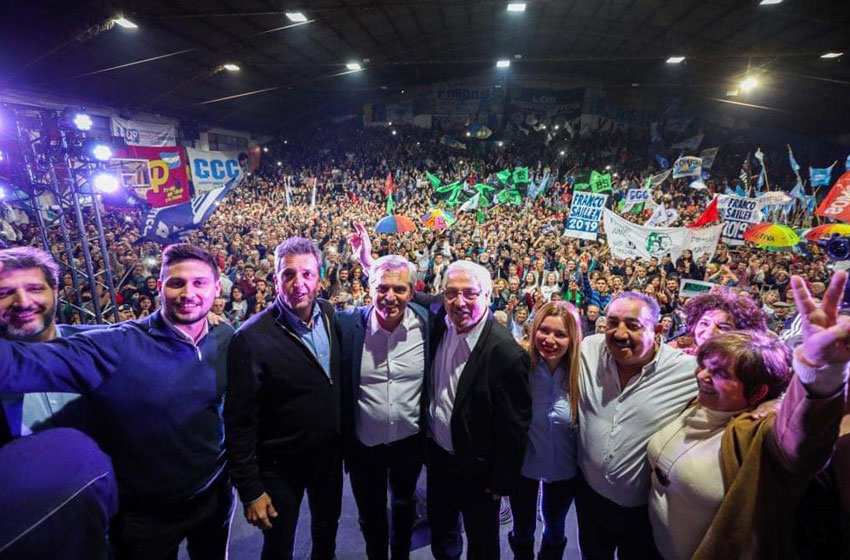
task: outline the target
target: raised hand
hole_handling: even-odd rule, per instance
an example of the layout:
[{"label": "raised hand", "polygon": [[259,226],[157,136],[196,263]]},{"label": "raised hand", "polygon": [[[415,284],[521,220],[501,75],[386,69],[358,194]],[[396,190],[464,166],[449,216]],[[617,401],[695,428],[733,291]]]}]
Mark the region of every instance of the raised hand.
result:
[{"label": "raised hand", "polygon": [[837,315],[847,280],[847,272],[839,271],[834,274],[819,306],[814,301],[803,279],[798,276],[792,276],[790,281],[796,305],[802,321],[803,341],[801,357],[810,366],[819,367],[829,364],[850,362],[850,317]]},{"label": "raised hand", "polygon": [[354,229],[354,233],[350,234],[348,240],[352,248],[352,252],[356,257],[363,268],[364,273],[368,273],[372,263],[372,247],[371,240],[365,227],[361,222],[353,221],[352,225]]}]

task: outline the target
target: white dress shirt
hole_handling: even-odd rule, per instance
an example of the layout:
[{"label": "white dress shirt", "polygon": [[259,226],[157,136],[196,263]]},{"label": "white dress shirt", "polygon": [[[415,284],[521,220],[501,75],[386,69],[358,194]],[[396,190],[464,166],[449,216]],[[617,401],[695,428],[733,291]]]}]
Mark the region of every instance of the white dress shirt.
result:
[{"label": "white dress shirt", "polygon": [[579,416],[579,465],[586,480],[594,491],[621,506],[634,507],[647,504],[650,488],[650,469],[647,457],[647,445],[650,438],[679,415],[697,394],[695,358],[665,344],[660,345],[654,360],[645,366],[641,373],[631,378],[625,388],[621,388],[616,363],[608,351],[604,333],[587,337],[581,342]]},{"label": "white dress shirt", "polygon": [[400,324],[390,333],[380,326],[373,307],[369,318],[361,361],[361,370],[356,415],[356,434],[359,441],[368,447],[387,444],[412,436],[420,431],[420,405],[423,387],[425,351],[423,324],[415,312],[407,308]]},{"label": "white dress shirt", "polygon": [[480,337],[486,322],[486,317],[482,318],[479,323],[463,334],[459,334],[447,315],[445,318],[447,329],[440,342],[432,365],[433,379],[433,397],[430,403],[430,423],[432,437],[439,446],[450,453],[454,453],[451,431],[451,419],[457,391],[458,382],[469,357]]}]

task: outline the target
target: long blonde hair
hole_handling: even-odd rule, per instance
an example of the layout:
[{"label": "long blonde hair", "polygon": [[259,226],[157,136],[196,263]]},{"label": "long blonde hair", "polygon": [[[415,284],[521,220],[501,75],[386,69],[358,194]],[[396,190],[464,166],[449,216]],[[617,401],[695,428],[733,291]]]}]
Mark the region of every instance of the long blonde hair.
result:
[{"label": "long blonde hair", "polygon": [[563,320],[569,339],[569,346],[561,364],[565,372],[563,389],[568,393],[573,425],[577,423],[578,414],[579,386],[578,374],[579,375],[580,344],[582,337],[579,315],[574,305],[565,301],[554,301],[545,304],[537,310],[529,338],[529,350],[532,369],[536,369],[541,358],[535,344],[536,334],[541,324],[547,317],[556,316]]}]

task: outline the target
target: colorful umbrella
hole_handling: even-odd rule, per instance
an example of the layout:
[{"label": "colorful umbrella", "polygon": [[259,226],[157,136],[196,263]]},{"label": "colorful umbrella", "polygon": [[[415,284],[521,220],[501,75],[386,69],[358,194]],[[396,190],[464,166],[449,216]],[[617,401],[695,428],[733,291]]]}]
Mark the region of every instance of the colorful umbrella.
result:
[{"label": "colorful umbrella", "polygon": [[744,240],[752,243],[762,248],[769,248],[788,247],[796,245],[800,240],[799,236],[790,228],[781,224],[769,223],[761,223],[749,226],[744,235]]},{"label": "colorful umbrella", "polygon": [[425,227],[437,230],[441,230],[446,229],[455,223],[456,219],[453,214],[441,209],[432,209],[421,216],[421,222]]},{"label": "colorful umbrella", "polygon": [[804,234],[805,239],[814,242],[826,237],[830,237],[834,234],[845,236],[850,235],[850,224],[840,223],[827,223],[807,230]]},{"label": "colorful umbrella", "polygon": [[376,224],[375,229],[376,233],[387,234],[395,234],[416,231],[416,226],[412,221],[406,217],[399,215],[391,215],[383,218]]}]

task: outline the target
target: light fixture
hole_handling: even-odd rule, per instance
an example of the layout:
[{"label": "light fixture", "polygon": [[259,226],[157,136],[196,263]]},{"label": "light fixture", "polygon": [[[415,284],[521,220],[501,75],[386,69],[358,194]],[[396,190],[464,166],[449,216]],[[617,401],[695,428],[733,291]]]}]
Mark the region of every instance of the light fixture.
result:
[{"label": "light fixture", "polygon": [[391,127],[393,123],[391,122],[393,121],[389,121],[388,123],[388,127],[389,126]]},{"label": "light fixture", "polygon": [[115,176],[108,173],[102,172],[95,175],[93,179],[93,184],[96,190],[105,193],[110,193],[115,192],[118,188],[118,182]]},{"label": "light fixture", "polygon": [[561,150],[560,153],[561,156],[563,156],[567,153],[563,150]]},{"label": "light fixture", "polygon": [[360,63],[354,62],[350,62],[346,64],[346,68],[349,70],[354,71],[361,71],[362,67]]},{"label": "light fixture", "polygon": [[548,127],[544,124],[541,124],[541,129],[544,130]]},{"label": "light fixture", "polygon": [[747,93],[755,89],[758,85],[758,79],[754,76],[748,76],[741,82],[740,89],[742,92]]},{"label": "light fixture", "polygon": [[88,131],[93,127],[93,122],[91,118],[88,114],[80,112],[75,114],[72,119],[72,123],[78,130],[83,131]]},{"label": "light fixture", "polygon": [[820,58],[825,59],[834,59],[839,57],[843,55],[845,53],[841,52],[828,52],[820,56]]},{"label": "light fixture", "polygon": [[109,161],[112,157],[113,153],[111,147],[103,143],[96,143],[91,147],[90,152],[96,160],[104,162]]},{"label": "light fixture", "polygon": [[553,130],[558,130],[560,128],[558,124],[555,124],[553,128],[555,129]]},{"label": "light fixture", "polygon": [[503,147],[504,144],[503,141],[498,141],[497,145],[500,147]]},{"label": "light fixture", "polygon": [[282,162],[281,161],[277,161],[277,166],[282,166]]},{"label": "light fixture", "polygon": [[133,22],[125,17],[121,16],[113,19],[113,23],[123,28],[128,29],[135,29],[139,26]]},{"label": "light fixture", "polygon": [[307,21],[307,18],[304,13],[300,12],[286,12],[285,15],[291,22],[296,23],[303,23]]},{"label": "light fixture", "polygon": [[522,2],[514,2],[507,5],[507,11],[512,12],[524,12],[526,9],[526,3]]},{"label": "light fixture", "polygon": [[511,63],[510,60],[502,59],[504,60],[498,60],[496,64],[497,69],[498,68],[506,68],[510,67]]},{"label": "light fixture", "polygon": [[392,130],[392,134],[393,136],[397,135],[397,134],[396,130]]},{"label": "light fixture", "polygon": [[269,148],[264,146],[263,148],[263,152],[267,153],[269,150],[267,149]]},{"label": "light fixture", "polygon": [[471,137],[471,132],[467,131],[466,133],[466,137]]},{"label": "light fixture", "polygon": [[284,140],[284,144],[288,144],[288,140]]},{"label": "light fixture", "polygon": [[607,165],[605,169],[607,170],[611,170],[612,166],[611,165]]},{"label": "light fixture", "polygon": [[780,3],[784,1],[782,0],[761,0],[760,5],[775,5]]},{"label": "light fixture", "polygon": [[678,64],[684,61],[686,57],[682,56],[670,56],[666,61],[667,64]]},{"label": "light fixture", "polygon": [[1,186],[0,189],[0,200],[6,199],[5,198],[6,196],[5,191]]},{"label": "light fixture", "polygon": [[237,64],[231,63],[226,63],[223,65],[223,69],[231,72],[235,72],[240,70],[240,68]]},{"label": "light fixture", "polygon": [[2,162],[3,161],[5,157],[3,152],[1,150],[0,153],[0,162]]}]

